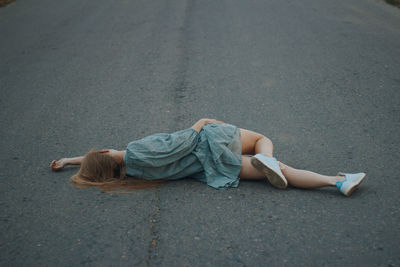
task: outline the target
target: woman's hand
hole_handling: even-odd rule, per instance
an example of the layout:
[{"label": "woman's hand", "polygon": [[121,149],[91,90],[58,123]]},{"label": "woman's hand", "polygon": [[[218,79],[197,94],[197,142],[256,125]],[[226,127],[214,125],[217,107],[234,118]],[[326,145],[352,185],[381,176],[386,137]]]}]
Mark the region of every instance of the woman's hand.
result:
[{"label": "woman's hand", "polygon": [[212,123],[219,124],[224,124],[224,122],[213,119],[211,119],[203,118],[196,122],[191,128],[192,128],[198,132],[200,132],[204,125]]},{"label": "woman's hand", "polygon": [[50,168],[54,171],[59,171],[68,165],[79,165],[81,164],[84,157],[82,156],[78,157],[68,158],[62,158],[59,160],[53,160],[50,164]]},{"label": "woman's hand", "polygon": [[66,164],[66,161],[63,157],[62,159],[55,161],[57,160],[53,160],[50,164],[50,168],[54,171],[61,171],[59,170],[63,169]]}]

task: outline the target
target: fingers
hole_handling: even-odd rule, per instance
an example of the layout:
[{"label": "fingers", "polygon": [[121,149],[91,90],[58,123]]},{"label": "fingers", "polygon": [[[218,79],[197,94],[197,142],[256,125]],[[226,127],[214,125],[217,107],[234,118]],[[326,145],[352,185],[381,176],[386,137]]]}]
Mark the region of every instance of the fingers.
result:
[{"label": "fingers", "polygon": [[53,160],[50,165],[50,168],[54,171],[57,169],[56,164],[58,163],[54,160]]},{"label": "fingers", "polygon": [[55,165],[56,161],[57,160],[53,160],[50,164],[51,169],[54,165]]},{"label": "fingers", "polygon": [[60,165],[58,161],[54,160],[50,163],[50,167],[53,171],[57,171],[62,169],[63,167],[64,166]]}]

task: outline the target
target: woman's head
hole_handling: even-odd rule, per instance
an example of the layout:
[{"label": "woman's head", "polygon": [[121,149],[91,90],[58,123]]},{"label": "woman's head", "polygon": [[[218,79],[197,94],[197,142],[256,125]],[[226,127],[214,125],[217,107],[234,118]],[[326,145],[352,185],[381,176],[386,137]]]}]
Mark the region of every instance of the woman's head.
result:
[{"label": "woman's head", "polygon": [[125,168],[123,163],[118,163],[110,154],[106,153],[102,153],[102,151],[91,150],[84,157],[82,161],[80,169],[77,174],[72,177],[72,181],[75,183],[85,185],[102,185],[114,182],[123,179],[125,176]]}]

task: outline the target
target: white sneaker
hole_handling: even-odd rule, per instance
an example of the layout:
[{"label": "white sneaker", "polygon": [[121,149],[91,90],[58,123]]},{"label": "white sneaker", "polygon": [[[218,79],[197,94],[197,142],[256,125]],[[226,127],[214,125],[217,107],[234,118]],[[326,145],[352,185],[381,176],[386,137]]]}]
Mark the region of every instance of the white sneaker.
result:
[{"label": "white sneaker", "polygon": [[342,181],[337,181],[336,184],[337,188],[346,196],[350,196],[352,193],[359,185],[362,182],[366,175],[365,173],[354,173],[356,174],[343,173],[339,172],[338,175],[343,176],[346,178]]},{"label": "white sneaker", "polygon": [[281,171],[277,160],[273,157],[268,157],[262,154],[257,154],[251,158],[251,164],[258,170],[264,174],[272,185],[276,187],[281,189],[285,189],[286,188],[288,183]]}]

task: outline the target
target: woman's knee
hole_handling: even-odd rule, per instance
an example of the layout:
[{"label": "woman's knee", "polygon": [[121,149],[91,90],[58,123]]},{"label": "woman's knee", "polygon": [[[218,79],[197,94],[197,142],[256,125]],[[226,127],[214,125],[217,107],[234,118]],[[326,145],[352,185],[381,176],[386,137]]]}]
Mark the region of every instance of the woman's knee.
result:
[{"label": "woman's knee", "polygon": [[273,143],[272,140],[267,137],[263,135],[262,136],[262,137],[265,141],[266,143],[272,147],[273,147]]},{"label": "woman's knee", "polygon": [[242,154],[254,154],[256,143],[260,140],[265,140],[265,142],[268,142],[272,147],[272,141],[267,137],[259,133],[252,131],[244,129],[240,129],[241,134],[242,150]]}]

